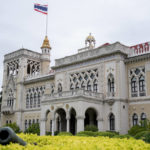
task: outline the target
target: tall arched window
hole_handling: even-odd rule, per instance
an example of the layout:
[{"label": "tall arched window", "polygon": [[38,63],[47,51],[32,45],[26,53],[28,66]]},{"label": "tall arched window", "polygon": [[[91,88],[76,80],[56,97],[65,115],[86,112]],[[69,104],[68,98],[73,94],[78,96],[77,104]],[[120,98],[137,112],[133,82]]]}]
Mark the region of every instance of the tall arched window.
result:
[{"label": "tall arched window", "polygon": [[25,120],[25,130],[27,129],[28,123],[27,125],[27,120]]},{"label": "tall arched window", "polygon": [[134,126],[138,124],[138,117],[136,113],[134,113],[132,117],[133,126]]},{"label": "tall arched window", "polygon": [[91,91],[91,85],[90,81],[88,81],[87,86],[87,90],[90,91]]},{"label": "tall arched window", "polygon": [[131,89],[132,97],[137,97],[137,80],[135,76],[134,75],[131,79]]},{"label": "tall arched window", "polygon": [[40,107],[40,102],[41,96],[39,91],[38,96],[38,107]]},{"label": "tall arched window", "polygon": [[146,114],[144,113],[142,113],[141,116],[141,126],[144,126],[146,118]]},{"label": "tall arched window", "polygon": [[113,131],[115,130],[115,117],[113,113],[111,113],[109,117],[110,126],[110,130]]},{"label": "tall arched window", "polygon": [[114,76],[111,74],[109,74],[108,79],[108,94],[111,94],[113,97],[114,93],[114,87],[115,89],[114,84]]},{"label": "tall arched window", "polygon": [[97,92],[98,88],[98,84],[97,80],[94,80],[93,87],[93,91],[96,92]]},{"label": "tall arched window", "polygon": [[85,90],[85,85],[84,80],[81,84],[81,89]]},{"label": "tall arched window", "polygon": [[79,83],[77,81],[76,86],[76,87],[74,88],[79,89]]},{"label": "tall arched window", "polygon": [[33,102],[33,96],[31,92],[30,99],[30,108],[32,108]]},{"label": "tall arched window", "polygon": [[60,82],[58,85],[58,93],[62,92],[62,84]]},{"label": "tall arched window", "polygon": [[29,120],[29,127],[30,127],[32,123],[31,124],[31,120]]},{"label": "tall arched window", "polygon": [[145,96],[145,78],[142,74],[139,78],[139,88],[140,96]]},{"label": "tall arched window", "polygon": [[36,107],[37,103],[37,97],[35,92],[34,94],[34,109]]}]

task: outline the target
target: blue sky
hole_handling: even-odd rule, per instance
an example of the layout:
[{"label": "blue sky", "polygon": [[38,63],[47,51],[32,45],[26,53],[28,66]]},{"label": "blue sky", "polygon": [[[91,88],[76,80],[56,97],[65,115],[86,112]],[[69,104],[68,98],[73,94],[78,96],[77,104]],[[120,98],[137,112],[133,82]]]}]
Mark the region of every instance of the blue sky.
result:
[{"label": "blue sky", "polygon": [[48,18],[49,22],[48,29],[48,36],[50,43],[52,47],[51,56],[51,65],[54,66],[54,60],[63,57],[76,53],[77,53],[77,49],[84,47],[85,39],[91,31],[94,36],[96,40],[96,46],[99,46],[107,42],[112,43],[118,41],[126,45],[133,45],[145,42],[150,41],[150,16],[149,18],[150,10],[150,0],[52,0],[5,0],[1,1],[0,12],[0,49],[1,53],[0,58],[0,85],[2,85],[2,81],[3,63],[4,55],[8,53],[19,49],[23,47],[34,51],[41,52],[40,48],[42,44],[45,34],[45,28],[46,16],[35,11],[34,11],[33,7],[34,3],[49,4],[49,13]]}]

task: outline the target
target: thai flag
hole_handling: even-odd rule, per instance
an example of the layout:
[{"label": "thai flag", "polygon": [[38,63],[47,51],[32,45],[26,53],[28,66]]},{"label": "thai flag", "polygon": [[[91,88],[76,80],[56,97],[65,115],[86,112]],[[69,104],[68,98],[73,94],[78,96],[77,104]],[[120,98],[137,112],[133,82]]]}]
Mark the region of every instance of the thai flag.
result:
[{"label": "thai flag", "polygon": [[47,15],[48,13],[48,5],[46,5],[36,4],[38,3],[34,4],[34,10],[42,13]]}]

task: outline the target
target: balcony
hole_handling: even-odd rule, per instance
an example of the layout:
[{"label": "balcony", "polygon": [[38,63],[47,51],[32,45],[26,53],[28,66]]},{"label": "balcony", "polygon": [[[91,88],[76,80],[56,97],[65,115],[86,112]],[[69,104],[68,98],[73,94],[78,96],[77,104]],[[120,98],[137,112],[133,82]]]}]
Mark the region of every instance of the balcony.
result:
[{"label": "balcony", "polygon": [[88,91],[80,89],[75,89],[77,90],[66,91],[58,93],[56,93],[49,95],[51,94],[46,94],[44,100],[47,101],[51,101],[57,99],[65,99],[69,98],[69,99],[74,97],[78,97],[82,96],[83,97],[87,97],[93,99],[102,101],[104,98],[103,93],[98,93],[90,91]]},{"label": "balcony", "polygon": [[13,106],[2,106],[1,112],[5,115],[9,115],[14,113],[13,108]]}]

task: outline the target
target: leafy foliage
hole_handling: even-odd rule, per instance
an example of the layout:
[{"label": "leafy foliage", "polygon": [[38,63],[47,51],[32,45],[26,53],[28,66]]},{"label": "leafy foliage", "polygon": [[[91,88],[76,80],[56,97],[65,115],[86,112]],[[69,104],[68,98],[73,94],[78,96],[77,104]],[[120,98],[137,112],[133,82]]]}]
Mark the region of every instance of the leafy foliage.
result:
[{"label": "leafy foliage", "polygon": [[68,132],[62,132],[58,133],[58,136],[72,136],[72,133]]},{"label": "leafy foliage", "polygon": [[93,125],[89,125],[85,126],[85,131],[90,131],[97,132],[98,130],[97,126]]},{"label": "leafy foliage", "polygon": [[137,139],[141,139],[145,141],[146,142],[150,143],[150,131],[143,131],[138,133],[135,135],[136,140]]},{"label": "leafy foliage", "polygon": [[3,126],[6,127],[6,126],[12,128],[15,133],[20,133],[20,129],[18,125],[15,123],[10,123]]},{"label": "leafy foliage", "polygon": [[136,125],[132,127],[128,132],[129,135],[134,136],[138,133],[142,131],[146,131],[147,130],[143,127],[138,125]]},{"label": "leafy foliage", "polygon": [[[105,137],[87,137],[67,136],[39,136],[31,134],[25,134],[21,133],[23,134],[18,134],[18,136],[28,143],[27,146],[24,147],[18,144],[11,143],[11,144],[3,146],[4,145],[0,145],[0,149],[3,150],[51,150],[49,149],[54,150],[122,150],[120,149],[127,150],[150,150],[150,144],[148,144],[141,140],[137,140],[132,138],[128,139],[111,138]],[[37,145],[34,144],[37,143]]]},{"label": "leafy foliage", "polygon": [[26,133],[31,133],[35,134],[40,135],[40,128],[38,123],[35,123],[31,125],[25,132]]}]

